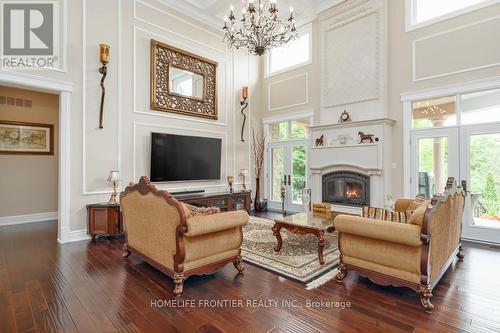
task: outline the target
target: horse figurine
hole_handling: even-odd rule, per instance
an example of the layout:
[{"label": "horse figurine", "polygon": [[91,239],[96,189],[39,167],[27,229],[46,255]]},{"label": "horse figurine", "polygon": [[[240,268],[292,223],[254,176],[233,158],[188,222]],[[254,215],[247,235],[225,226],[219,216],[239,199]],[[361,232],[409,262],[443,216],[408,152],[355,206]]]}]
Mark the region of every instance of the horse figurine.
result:
[{"label": "horse figurine", "polygon": [[364,143],[365,140],[369,140],[370,143],[374,143],[374,135],[372,134],[366,134],[360,131],[359,130],[358,134],[360,138],[360,144]]},{"label": "horse figurine", "polygon": [[324,146],[324,135],[321,135],[321,137],[317,139],[316,138],[315,145],[316,146]]}]

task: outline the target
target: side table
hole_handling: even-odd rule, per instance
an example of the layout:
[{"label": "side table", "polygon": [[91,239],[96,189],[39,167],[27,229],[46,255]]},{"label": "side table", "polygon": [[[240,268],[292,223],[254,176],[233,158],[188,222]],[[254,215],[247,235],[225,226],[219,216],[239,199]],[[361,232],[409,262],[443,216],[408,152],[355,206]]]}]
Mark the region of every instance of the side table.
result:
[{"label": "side table", "polygon": [[94,239],[98,236],[113,236],[120,235],[123,231],[119,204],[98,203],[96,204],[89,204],[86,206],[88,219],[87,228],[87,233]]}]

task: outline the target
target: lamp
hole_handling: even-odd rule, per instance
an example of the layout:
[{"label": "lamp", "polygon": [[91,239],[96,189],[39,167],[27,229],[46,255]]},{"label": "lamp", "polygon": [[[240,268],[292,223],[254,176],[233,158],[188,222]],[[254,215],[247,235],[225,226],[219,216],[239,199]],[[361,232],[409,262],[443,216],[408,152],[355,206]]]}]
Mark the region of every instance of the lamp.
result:
[{"label": "lamp", "polygon": [[107,181],[107,182],[112,184],[113,188],[113,192],[108,202],[108,204],[117,204],[116,198],[117,194],[116,190],[117,184],[117,183],[121,181],[120,176],[120,172],[116,170],[111,170],[113,171],[110,171]]},{"label": "lamp", "polygon": [[244,191],[246,191],[246,187],[245,180],[247,176],[248,178],[248,170],[246,169],[241,169],[239,175],[242,179],[242,186]]},{"label": "lamp", "polygon": [[233,182],[234,180],[233,176],[227,176],[227,180],[229,188],[229,192],[232,193],[234,192],[233,186]]},{"label": "lamp", "polygon": [[99,69],[99,73],[102,74],[101,83],[100,83],[102,91],[100,107],[99,124],[99,128],[102,129],[103,127],[103,110],[105,94],[104,80],[105,80],[107,73],[107,66],[106,66],[109,62],[109,55],[110,49],[109,45],[105,44],[100,44],[100,60],[103,66]]},{"label": "lamp", "polygon": [[240,101],[240,105],[244,107],[241,109],[241,113],[243,116],[244,117],[241,131],[241,142],[243,142],[245,141],[243,136],[244,134],[244,130],[246,119],[246,114],[245,116],[244,111],[248,106],[247,97],[248,99],[248,88],[247,86],[243,86],[242,89],[242,100]]}]

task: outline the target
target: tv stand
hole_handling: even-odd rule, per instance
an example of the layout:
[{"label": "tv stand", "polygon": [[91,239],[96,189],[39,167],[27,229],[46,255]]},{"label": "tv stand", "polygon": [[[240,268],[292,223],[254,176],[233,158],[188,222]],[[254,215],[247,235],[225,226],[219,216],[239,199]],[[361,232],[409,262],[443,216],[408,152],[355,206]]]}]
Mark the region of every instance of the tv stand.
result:
[{"label": "tv stand", "polygon": [[247,190],[245,191],[236,191],[232,193],[226,191],[222,192],[206,193],[171,194],[175,197],[174,198],[182,202],[188,203],[195,206],[213,207],[214,206],[219,207],[222,211],[245,210],[249,211],[251,208],[251,190]]},{"label": "tv stand", "polygon": [[174,197],[179,195],[196,194],[203,193],[206,191],[204,190],[193,190],[189,191],[185,191],[175,192],[170,192]]}]

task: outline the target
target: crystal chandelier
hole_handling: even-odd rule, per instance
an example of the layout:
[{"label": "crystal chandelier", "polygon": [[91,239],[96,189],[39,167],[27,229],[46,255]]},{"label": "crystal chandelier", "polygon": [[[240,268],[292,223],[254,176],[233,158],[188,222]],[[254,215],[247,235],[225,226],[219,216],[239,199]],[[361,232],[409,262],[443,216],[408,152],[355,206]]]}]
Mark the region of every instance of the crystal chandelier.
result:
[{"label": "crystal chandelier", "polygon": [[241,47],[247,47],[250,53],[256,55],[261,56],[269,49],[281,46],[293,39],[297,37],[293,12],[293,7],[290,7],[290,15],[287,21],[281,20],[278,16],[278,10],[276,4],[276,0],[243,0],[242,16],[240,20],[241,24],[237,25],[233,7],[231,4],[229,17],[224,17],[224,40],[229,47],[234,47],[238,49]]}]

